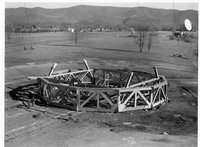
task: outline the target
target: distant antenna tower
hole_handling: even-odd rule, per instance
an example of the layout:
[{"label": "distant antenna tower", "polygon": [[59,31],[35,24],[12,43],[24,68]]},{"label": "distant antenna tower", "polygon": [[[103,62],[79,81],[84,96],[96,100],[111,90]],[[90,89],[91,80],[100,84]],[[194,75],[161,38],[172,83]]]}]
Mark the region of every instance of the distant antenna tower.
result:
[{"label": "distant antenna tower", "polygon": [[[29,26],[29,22],[27,10],[26,5],[26,3],[24,3],[25,9],[26,18],[27,26]],[[29,32],[29,36],[31,48],[33,50],[34,49],[32,45],[31,32]],[[24,45],[24,50],[26,50],[27,49]]]},{"label": "distant antenna tower", "polygon": [[[173,2],[173,7],[174,13],[175,27],[175,33],[177,30],[177,25],[178,27],[177,21],[175,8],[174,1]],[[179,55],[182,56],[181,53],[180,43],[178,43]],[[173,35],[174,35],[174,34],[173,33]]]},{"label": "distant antenna tower", "polygon": [[173,6],[174,14],[175,28],[175,31],[177,31],[177,24],[176,13],[174,4],[174,0],[173,2]]}]

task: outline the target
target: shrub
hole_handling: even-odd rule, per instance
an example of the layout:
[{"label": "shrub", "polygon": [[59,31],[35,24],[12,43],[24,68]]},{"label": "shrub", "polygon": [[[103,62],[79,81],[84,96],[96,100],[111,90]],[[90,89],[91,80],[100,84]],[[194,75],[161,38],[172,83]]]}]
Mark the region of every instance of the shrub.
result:
[{"label": "shrub", "polygon": [[173,35],[169,35],[169,39],[171,40],[175,40],[175,36]]},{"label": "shrub", "polygon": [[191,43],[193,38],[195,37],[191,34],[188,34],[184,33],[182,37],[182,40],[187,43]]}]

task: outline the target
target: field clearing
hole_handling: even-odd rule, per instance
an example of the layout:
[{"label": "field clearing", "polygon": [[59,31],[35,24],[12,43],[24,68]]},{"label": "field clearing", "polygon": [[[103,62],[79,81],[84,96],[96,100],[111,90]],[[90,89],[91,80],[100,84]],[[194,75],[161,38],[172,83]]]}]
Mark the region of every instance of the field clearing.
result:
[{"label": "field clearing", "polygon": [[[82,52],[86,54],[84,49],[86,48],[91,51],[92,50],[96,51],[100,50],[104,51],[105,56],[107,52],[123,52],[125,53],[138,52],[138,47],[136,43],[136,38],[132,37],[126,37],[130,34],[127,32],[115,32],[111,33],[107,32],[101,33],[79,33],[78,38],[78,42],[77,46],[78,47],[74,46],[73,35],[70,33],[62,32],[60,33],[33,33],[29,34],[17,33],[11,35],[11,40],[5,44],[6,48],[5,53],[9,56],[9,52],[15,53],[19,52],[24,51],[24,47],[30,47],[30,38],[31,38],[33,46],[36,49],[35,52],[40,51],[44,49],[47,53],[51,51],[51,47],[58,52],[64,53],[66,54],[63,50],[69,51],[73,50]],[[169,40],[168,36],[172,32],[159,32],[159,36],[155,37],[153,41],[152,46],[151,53],[155,53],[159,55],[170,56],[174,53],[179,53],[179,48],[181,53],[182,54],[187,54],[186,57],[189,56],[188,52],[193,50],[196,46],[196,42],[192,43],[192,44],[174,40]],[[50,48],[50,51],[46,50]],[[147,52],[146,46],[145,51]],[[29,52],[26,54],[30,54]],[[95,59],[95,55],[94,56]]]},{"label": "field clearing", "polygon": [[[135,144],[141,146],[149,145],[150,146],[187,146],[197,146],[197,102],[198,66],[197,60],[193,53],[197,46],[198,37],[191,43],[187,43],[180,41],[168,39],[172,32],[159,32],[159,36],[154,37],[150,53],[147,53],[147,46],[142,53],[140,53],[134,37],[128,37],[129,32],[116,32],[82,33],[78,35],[78,40],[77,45],[74,45],[73,35],[65,32],[59,33],[41,33],[23,34],[21,33],[11,34],[11,39],[5,41],[5,97],[6,117],[9,111],[9,115],[5,120],[6,131],[18,127],[22,127],[22,124],[36,123],[39,121],[49,121],[49,116],[40,112],[41,118],[35,119],[30,116],[37,115],[36,110],[30,113],[23,109],[20,109],[21,105],[15,103],[20,101],[14,101],[10,94],[13,89],[25,84],[27,76],[38,76],[47,74],[53,63],[59,63],[55,70],[70,69],[74,69],[83,67],[82,60],[86,59],[91,68],[126,68],[143,71],[153,72],[153,66],[157,66],[159,74],[164,75],[169,82],[168,96],[171,102],[152,112],[140,111],[133,111],[125,113],[93,113],[91,112],[78,114],[72,121],[59,121],[54,125],[55,120],[51,125],[52,130],[45,127],[39,130],[34,130],[32,134],[28,132],[29,135],[22,135],[14,139],[6,140],[6,146],[25,146],[29,145],[36,146],[49,146],[52,142],[54,146],[81,146],[79,145],[88,146],[101,145],[113,146],[113,144],[120,146],[124,145],[124,140],[128,146]],[[43,107],[46,109],[52,110],[55,112],[62,111],[63,114],[70,110]],[[19,117],[15,123],[13,113],[13,119],[10,113],[19,110]],[[185,58],[173,57],[172,54],[182,54]],[[30,50],[30,34],[34,50]],[[121,138],[127,138],[132,135],[131,142]],[[129,126],[123,125],[124,121],[132,124]],[[167,132],[170,134],[163,137],[162,132]],[[102,136],[99,130],[103,132]],[[75,144],[75,140],[79,140]]]},{"label": "field clearing", "polygon": [[[197,64],[193,55],[193,51],[196,46],[196,42],[191,44],[173,40],[169,40],[168,35],[170,35],[170,32],[159,32],[158,36],[154,38],[150,54],[147,53],[147,50],[145,46],[144,53],[139,53],[137,44],[135,42],[135,38],[131,37],[126,37],[130,34],[128,32],[100,33],[81,33],[78,37],[78,42],[76,47],[70,33],[63,32],[61,33],[32,33],[31,38],[34,50],[28,49],[24,51],[24,47],[30,48],[30,34],[22,34],[18,33],[11,35],[11,40],[8,42],[6,42],[5,57],[5,66],[10,67],[18,65],[24,65],[28,63],[33,63],[37,64],[46,63],[65,63],[71,61],[80,61],[84,58],[98,63],[105,64],[102,62],[111,63],[121,61],[129,63],[128,67],[131,68],[129,64],[132,64],[134,69],[135,65],[146,66],[151,65],[149,66],[157,65],[157,66],[166,64],[165,68],[169,66],[169,69],[179,69],[175,67],[170,68],[169,64],[173,64],[173,66],[186,66],[186,68],[192,68],[189,70],[197,70]],[[180,53],[190,60],[179,58],[172,57],[173,53],[174,54]]]}]

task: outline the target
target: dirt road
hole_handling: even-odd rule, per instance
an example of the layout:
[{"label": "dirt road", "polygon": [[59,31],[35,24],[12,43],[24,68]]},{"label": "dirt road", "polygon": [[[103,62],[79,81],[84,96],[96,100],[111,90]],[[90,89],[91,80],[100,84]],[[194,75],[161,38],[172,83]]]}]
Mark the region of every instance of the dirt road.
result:
[{"label": "dirt road", "polygon": [[[181,146],[189,147],[187,146],[193,147],[197,146],[197,136],[188,134],[183,136],[181,135],[177,136],[171,135],[167,135],[151,133],[147,133],[135,131],[127,131],[113,132],[108,129],[110,128],[105,128],[89,123],[83,122],[74,122],[71,120],[66,121],[66,120],[50,120],[42,122],[48,124],[39,127],[39,129],[31,130],[31,132],[26,132],[26,130],[24,134],[19,134],[18,137],[11,138],[5,142],[5,147],[19,147],[17,146],[25,147],[29,146],[30,147],[44,147],[48,146],[52,147],[56,146],[65,147],[81,147],[79,146],[86,147],[94,147],[92,146],[101,147],[108,147],[113,146],[120,147],[122,146],[127,147],[136,146],[141,147],[139,146],[158,147],[162,146],[165,147],[169,146],[176,147]],[[33,116],[29,112],[29,116]]]}]

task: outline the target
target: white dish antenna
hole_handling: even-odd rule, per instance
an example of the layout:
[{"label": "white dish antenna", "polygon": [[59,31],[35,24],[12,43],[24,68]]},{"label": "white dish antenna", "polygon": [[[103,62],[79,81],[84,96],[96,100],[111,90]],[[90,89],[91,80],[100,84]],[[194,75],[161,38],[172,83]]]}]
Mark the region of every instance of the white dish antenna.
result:
[{"label": "white dish antenna", "polygon": [[190,20],[189,19],[185,19],[184,23],[185,27],[188,31],[191,31],[192,29],[192,24]]}]

